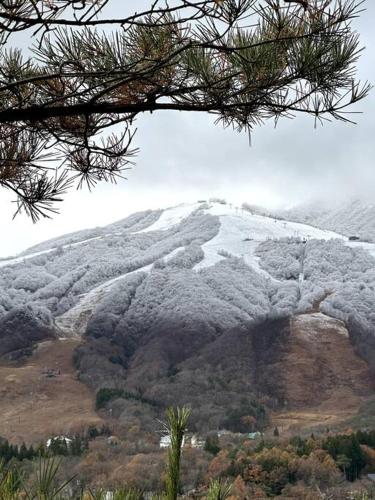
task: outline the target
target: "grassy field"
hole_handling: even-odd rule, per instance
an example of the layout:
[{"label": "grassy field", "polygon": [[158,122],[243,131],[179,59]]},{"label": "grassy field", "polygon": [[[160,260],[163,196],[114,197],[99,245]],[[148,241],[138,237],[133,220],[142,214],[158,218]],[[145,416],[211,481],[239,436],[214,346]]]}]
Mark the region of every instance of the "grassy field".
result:
[{"label": "grassy field", "polygon": [[72,354],[79,341],[74,339],[48,341],[41,343],[30,358],[20,365],[4,362],[0,363],[0,398],[1,402],[0,423],[0,435],[13,443],[37,443],[45,440],[49,436],[78,432],[84,427],[91,425],[102,425],[102,420],[95,412],[95,394],[86,386],[77,380],[76,371],[72,364]]}]

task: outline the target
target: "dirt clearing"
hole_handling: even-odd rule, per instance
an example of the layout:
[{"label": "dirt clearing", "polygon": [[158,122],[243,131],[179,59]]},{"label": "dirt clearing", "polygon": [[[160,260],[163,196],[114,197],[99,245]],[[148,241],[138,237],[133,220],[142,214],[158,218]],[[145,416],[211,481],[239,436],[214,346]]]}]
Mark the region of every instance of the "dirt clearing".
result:
[{"label": "dirt clearing", "polygon": [[71,338],[47,341],[40,344],[29,359],[24,363],[17,366],[13,364],[4,362],[0,363],[0,435],[13,443],[35,443],[44,442],[46,437],[61,434],[71,434],[89,425],[101,425],[102,421],[95,412],[94,407],[95,396],[90,389],[76,379],[76,372],[72,363],[73,350],[80,343],[79,339]]}]

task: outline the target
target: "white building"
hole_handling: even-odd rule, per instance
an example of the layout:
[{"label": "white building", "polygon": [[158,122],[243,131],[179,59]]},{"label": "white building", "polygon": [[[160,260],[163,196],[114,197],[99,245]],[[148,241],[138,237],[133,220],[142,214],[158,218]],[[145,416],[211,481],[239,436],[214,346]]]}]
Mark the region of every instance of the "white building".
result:
[{"label": "white building", "polygon": [[65,436],[56,436],[52,438],[47,439],[46,446],[48,448],[51,446],[52,442],[58,442],[63,443],[64,441],[68,449],[71,445],[72,441],[73,440]]},{"label": "white building", "polygon": [[205,444],[205,441],[199,438],[199,436],[195,435],[193,435],[190,440],[191,446],[192,448],[196,448],[203,449]]},{"label": "white building", "polygon": [[[171,445],[171,436],[169,435],[162,435],[159,443],[160,448],[169,448]],[[182,446],[186,445],[185,444],[185,436],[183,437]]]},{"label": "white building", "polygon": [[171,444],[171,439],[170,435],[165,435],[161,436],[159,444],[160,448],[169,448]]}]

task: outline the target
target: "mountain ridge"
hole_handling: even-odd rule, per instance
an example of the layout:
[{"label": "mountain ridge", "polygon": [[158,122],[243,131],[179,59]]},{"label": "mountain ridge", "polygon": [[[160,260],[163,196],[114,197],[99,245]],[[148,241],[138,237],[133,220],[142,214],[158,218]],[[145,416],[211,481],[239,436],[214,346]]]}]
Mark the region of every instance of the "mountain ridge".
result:
[{"label": "mountain ridge", "polygon": [[[114,415],[121,420],[137,419],[141,413],[143,425],[151,427],[160,410],[169,404],[190,404],[199,407],[196,426],[237,426],[239,415],[228,418],[239,408],[257,415],[260,427],[265,424],[262,408],[282,410],[286,387],[280,374],[286,368],[282,360],[292,348],[291,318],[310,313],[320,304],[317,311],[347,325],[348,335],[345,345],[346,358],[362,356],[369,381],[375,368],[375,313],[375,244],[352,241],[339,233],[305,224],[260,214],[248,206],[239,207],[217,200],[183,205],[155,212],[147,211],[135,214],[103,228],[70,234],[30,248],[21,256],[0,262],[0,330],[8,331],[1,354],[8,356],[24,341],[23,348],[30,351],[37,342],[54,336],[80,339],[74,355],[78,378],[94,391],[117,388],[134,395],[131,405],[126,399],[110,403]],[[21,318],[31,318],[40,338],[29,336],[30,325]],[[345,380],[337,365],[332,365],[337,380]],[[149,407],[144,401],[157,401],[161,408]],[[324,324],[318,341],[324,345]],[[322,399],[331,397],[321,386]],[[9,334],[9,324],[16,330],[16,335]]]},{"label": "mountain ridge", "polygon": [[375,242],[375,204],[367,202],[363,202],[357,199],[353,199],[345,203],[338,203],[331,205],[327,203],[323,204],[313,203],[300,205],[290,209],[276,212],[281,216],[291,220],[307,223],[325,229],[333,230],[348,236],[358,236],[362,241]]}]

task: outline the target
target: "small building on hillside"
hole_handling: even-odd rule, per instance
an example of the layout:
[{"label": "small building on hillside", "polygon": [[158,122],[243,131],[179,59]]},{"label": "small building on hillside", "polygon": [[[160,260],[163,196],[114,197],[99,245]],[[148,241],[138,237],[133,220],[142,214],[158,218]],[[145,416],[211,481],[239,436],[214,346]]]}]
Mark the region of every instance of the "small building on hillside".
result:
[{"label": "small building on hillside", "polygon": [[231,435],[232,433],[231,431],[224,429],[217,431],[217,434],[219,438],[226,435]]},{"label": "small building on hillside", "polygon": [[171,439],[170,435],[164,435],[160,437],[160,441],[159,444],[160,448],[169,448],[171,445]]},{"label": "small building on hillside", "polygon": [[56,368],[54,368],[44,367],[41,374],[47,378],[53,378],[59,376],[61,373],[60,369]]},{"label": "small building on hillside", "polygon": [[261,437],[263,435],[259,432],[250,432],[252,433],[248,433],[247,438],[248,436],[248,439],[252,440],[256,440],[256,439]]},{"label": "small building on hillside", "polygon": [[[159,446],[161,448],[169,448],[171,445],[171,436],[166,434],[160,437]],[[182,446],[184,447],[187,443],[185,437],[185,436],[183,437]]]},{"label": "small building on hillside", "polygon": [[49,438],[46,443],[46,447],[49,448],[55,443],[62,444],[66,443],[65,444],[68,449],[70,447],[72,443],[72,439],[69,438],[65,436],[56,436],[52,438]]},{"label": "small building on hillside", "polygon": [[199,437],[198,435],[194,434],[193,434],[190,439],[190,444],[192,448],[203,449],[205,445],[205,440]]},{"label": "small building on hillside", "polygon": [[112,435],[107,438],[107,444],[110,446],[115,447],[119,445],[120,443],[120,441],[116,436]]}]

